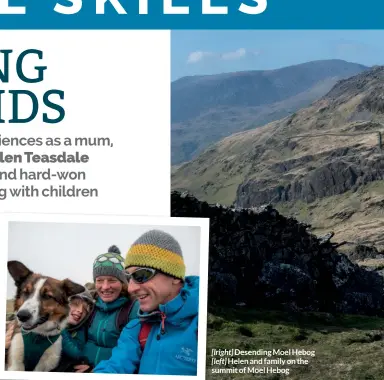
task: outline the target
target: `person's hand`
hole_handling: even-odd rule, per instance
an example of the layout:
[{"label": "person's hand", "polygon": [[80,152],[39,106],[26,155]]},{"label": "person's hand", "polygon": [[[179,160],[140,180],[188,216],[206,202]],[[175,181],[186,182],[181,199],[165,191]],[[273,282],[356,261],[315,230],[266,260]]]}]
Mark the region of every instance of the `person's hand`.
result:
[{"label": "person's hand", "polygon": [[14,322],[10,322],[7,326],[7,328],[5,338],[5,349],[9,349],[13,336],[16,325]]},{"label": "person's hand", "polygon": [[89,365],[81,364],[82,365],[77,365],[73,368],[77,371],[74,372],[78,372],[81,373],[85,372],[90,369],[90,366]]}]

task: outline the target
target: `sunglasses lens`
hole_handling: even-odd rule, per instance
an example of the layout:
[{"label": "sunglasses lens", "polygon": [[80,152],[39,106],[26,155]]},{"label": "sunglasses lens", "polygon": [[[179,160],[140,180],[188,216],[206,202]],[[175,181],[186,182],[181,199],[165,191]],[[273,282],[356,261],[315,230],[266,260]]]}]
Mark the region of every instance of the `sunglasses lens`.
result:
[{"label": "sunglasses lens", "polygon": [[141,268],[131,274],[131,276],[135,282],[140,283],[144,283],[151,279],[155,274],[156,272],[153,270],[146,268]]}]

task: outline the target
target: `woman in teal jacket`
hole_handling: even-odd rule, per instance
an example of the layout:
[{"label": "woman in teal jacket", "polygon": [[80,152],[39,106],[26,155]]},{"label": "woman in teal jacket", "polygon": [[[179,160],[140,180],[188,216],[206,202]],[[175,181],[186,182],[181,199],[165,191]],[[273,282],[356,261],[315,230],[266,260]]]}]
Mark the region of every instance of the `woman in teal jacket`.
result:
[{"label": "woman in teal jacket", "polygon": [[83,351],[83,355],[87,358],[91,366],[96,366],[100,361],[109,359],[112,353],[112,349],[116,346],[123,326],[119,326],[119,315],[123,320],[125,314],[129,314],[135,319],[138,311],[131,308],[132,301],[128,298],[124,296],[121,296],[112,302],[106,302],[99,298],[96,301],[94,314],[90,326],[88,327],[86,341]]},{"label": "woman in teal jacket", "polygon": [[127,288],[127,278],[124,269],[124,260],[120,254],[119,249],[115,246],[111,246],[107,253],[99,255],[95,260],[93,266],[93,275],[97,296],[94,311],[90,317],[87,326],[84,346],[82,356],[86,357],[91,367],[95,367],[101,360],[106,360],[111,356],[112,350],[116,345],[121,332],[123,328],[130,318],[136,318],[137,312],[133,309],[134,304],[128,295]]},{"label": "woman in teal jacket", "polygon": [[110,359],[102,362],[92,371],[96,373],[107,373],[130,374],[134,373],[160,375],[197,375],[197,341],[198,319],[198,300],[199,278],[195,276],[185,277],[185,282],[178,296],[167,303],[159,306],[158,311],[154,313],[140,313],[143,321],[153,324],[143,350],[140,345],[139,336],[142,326],[139,320],[133,320],[126,326],[122,332],[117,346],[113,351]]},{"label": "woman in teal jacket", "polygon": [[120,256],[120,252],[116,246],[111,246],[107,253],[99,255],[95,260],[93,266],[93,278],[95,283],[96,293],[96,301],[92,312],[86,322],[77,332],[76,337],[71,336],[68,332],[63,334],[63,351],[71,357],[79,360],[77,366],[73,366],[76,372],[87,372],[94,367],[102,360],[106,360],[111,356],[112,350],[117,344],[118,339],[122,330],[129,320],[137,317],[138,303],[131,300],[128,295],[127,288],[127,278],[124,269],[124,259]]}]

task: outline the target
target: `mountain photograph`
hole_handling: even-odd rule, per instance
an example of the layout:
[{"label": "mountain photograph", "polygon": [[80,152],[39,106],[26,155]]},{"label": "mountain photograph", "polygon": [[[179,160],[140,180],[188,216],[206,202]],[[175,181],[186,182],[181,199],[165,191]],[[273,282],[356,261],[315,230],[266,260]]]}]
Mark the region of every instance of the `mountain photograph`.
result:
[{"label": "mountain photograph", "polygon": [[175,217],[201,217],[210,219],[209,279],[208,287],[207,378],[212,379],[219,372],[224,380],[235,378],[229,369],[218,372],[210,351],[215,348],[270,349],[300,348],[315,353],[306,365],[284,366],[278,357],[276,371],[268,374],[260,364],[257,371],[241,377],[274,380],[286,377],[293,380],[330,379],[374,380],[383,379],[380,358],[384,353],[384,90],[384,56],[381,52],[381,32],[356,34],[352,31],[339,31],[331,36],[324,32],[264,32],[264,43],[254,43],[257,32],[241,35],[244,48],[234,49],[237,36],[228,32],[206,34],[195,41],[190,35],[188,41],[195,49],[183,67],[179,52],[186,52],[186,46],[175,41],[175,78],[172,83],[171,170],[171,215]]},{"label": "mountain photograph", "polygon": [[382,213],[384,182],[384,161],[381,134],[384,130],[384,99],[382,95],[384,87],[384,67],[374,67],[359,74],[340,81],[326,94],[307,107],[298,110],[289,116],[254,129],[229,136],[212,145],[198,157],[180,166],[172,175],[172,187],[177,190],[189,190],[200,199],[210,202],[241,207],[255,207],[271,203],[286,214],[297,216],[299,220],[309,223],[320,233],[332,227],[340,240],[355,241],[367,244],[372,243],[384,247],[381,217]]}]

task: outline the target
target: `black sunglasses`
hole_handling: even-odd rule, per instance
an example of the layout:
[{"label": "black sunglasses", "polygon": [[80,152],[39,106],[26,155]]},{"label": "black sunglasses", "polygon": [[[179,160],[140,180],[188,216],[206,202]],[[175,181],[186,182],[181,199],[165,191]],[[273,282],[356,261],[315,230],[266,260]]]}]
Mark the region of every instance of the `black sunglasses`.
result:
[{"label": "black sunglasses", "polygon": [[135,272],[129,273],[126,272],[127,280],[128,282],[132,279],[135,283],[140,284],[142,284],[148,281],[154,277],[158,272],[157,270],[150,268],[139,268],[134,271]]}]

